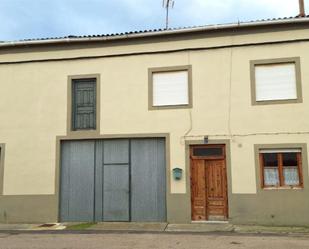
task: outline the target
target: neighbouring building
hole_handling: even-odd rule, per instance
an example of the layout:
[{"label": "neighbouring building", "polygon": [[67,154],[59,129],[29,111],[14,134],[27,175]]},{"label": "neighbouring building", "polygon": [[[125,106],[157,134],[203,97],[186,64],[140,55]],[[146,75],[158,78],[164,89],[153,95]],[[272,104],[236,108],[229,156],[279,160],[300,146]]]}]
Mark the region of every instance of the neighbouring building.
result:
[{"label": "neighbouring building", "polygon": [[193,221],[228,221],[235,224],[290,225],[309,225],[309,184],[308,161],[309,125],[309,16],[303,17],[266,20],[259,21],[178,29],[144,31],[121,34],[42,39],[0,43],[0,223],[11,223],[79,221],[120,221],[189,223]]}]

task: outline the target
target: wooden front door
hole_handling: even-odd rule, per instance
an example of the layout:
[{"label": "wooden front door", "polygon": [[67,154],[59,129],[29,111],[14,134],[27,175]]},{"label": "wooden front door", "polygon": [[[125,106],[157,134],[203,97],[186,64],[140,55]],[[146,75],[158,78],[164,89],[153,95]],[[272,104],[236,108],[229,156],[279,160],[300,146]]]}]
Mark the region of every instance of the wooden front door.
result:
[{"label": "wooden front door", "polygon": [[226,220],[228,216],[227,183],[226,172],[225,145],[195,145],[190,147],[190,152],[191,184],[191,195],[192,217],[192,221],[215,220]]}]

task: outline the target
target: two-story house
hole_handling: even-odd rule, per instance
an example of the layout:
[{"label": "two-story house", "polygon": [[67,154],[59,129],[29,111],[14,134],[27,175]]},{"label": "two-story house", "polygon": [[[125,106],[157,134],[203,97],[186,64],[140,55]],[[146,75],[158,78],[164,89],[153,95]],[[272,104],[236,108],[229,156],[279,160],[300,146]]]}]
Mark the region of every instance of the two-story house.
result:
[{"label": "two-story house", "polygon": [[309,125],[309,17],[289,18],[178,29],[143,31],[122,34],[42,39],[0,43],[0,222],[125,221],[187,223],[194,221],[226,221],[245,224],[309,225],[309,184],[308,161]]}]

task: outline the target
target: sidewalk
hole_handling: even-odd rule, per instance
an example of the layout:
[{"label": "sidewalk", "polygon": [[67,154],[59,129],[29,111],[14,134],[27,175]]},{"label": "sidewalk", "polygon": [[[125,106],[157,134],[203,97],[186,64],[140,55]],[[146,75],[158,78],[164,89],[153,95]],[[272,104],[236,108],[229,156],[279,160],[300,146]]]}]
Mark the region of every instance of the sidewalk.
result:
[{"label": "sidewalk", "polygon": [[45,231],[52,230],[50,231],[57,230],[63,230],[67,227],[60,223],[42,224],[6,224],[0,223],[0,232],[3,231]]},{"label": "sidewalk", "polygon": [[102,222],[98,223],[62,223],[40,224],[0,224],[0,232],[16,231],[19,232],[25,231],[30,232],[49,231],[53,231],[69,233],[71,231],[81,231],[94,233],[96,232],[100,233],[109,232],[125,232],[152,233],[219,233],[258,234],[294,234],[309,235],[309,227],[274,227],[266,226],[244,225],[235,225],[227,223],[203,223],[181,224],[155,223],[118,222]]}]

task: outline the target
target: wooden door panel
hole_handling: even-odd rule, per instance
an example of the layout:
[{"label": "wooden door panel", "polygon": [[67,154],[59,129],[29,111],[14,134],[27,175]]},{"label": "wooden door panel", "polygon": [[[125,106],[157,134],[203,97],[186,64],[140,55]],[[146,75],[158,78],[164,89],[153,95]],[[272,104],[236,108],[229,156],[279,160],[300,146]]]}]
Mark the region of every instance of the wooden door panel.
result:
[{"label": "wooden door panel", "polygon": [[210,160],[205,162],[206,168],[206,195],[207,203],[206,201],[208,218],[213,215],[216,216],[221,215],[226,218],[227,214],[226,213],[227,203],[225,173],[225,164],[224,160]]},{"label": "wooden door panel", "polygon": [[[227,198],[226,169],[225,162],[225,156],[218,158],[210,158],[193,156],[193,146],[191,149],[191,196],[192,216],[192,220],[222,220],[227,219],[228,215]],[[211,145],[205,145],[205,147],[211,148]]]},{"label": "wooden door panel", "polygon": [[205,164],[204,160],[192,160],[191,163],[191,196],[192,216],[192,220],[205,220],[206,218],[206,205],[205,184],[206,184],[205,177]]},{"label": "wooden door panel", "polygon": [[208,198],[208,204],[214,206],[220,206],[224,205],[225,201],[223,200],[209,200]]},{"label": "wooden door panel", "polygon": [[208,206],[208,217],[210,220],[211,216],[224,216],[221,218],[224,218],[225,214],[225,208],[221,206]]},{"label": "wooden door panel", "polygon": [[208,195],[208,199],[221,199],[224,197],[223,178],[222,180],[223,173],[223,161],[221,160],[219,161],[206,161],[206,169],[207,175],[206,173],[207,181]]}]

